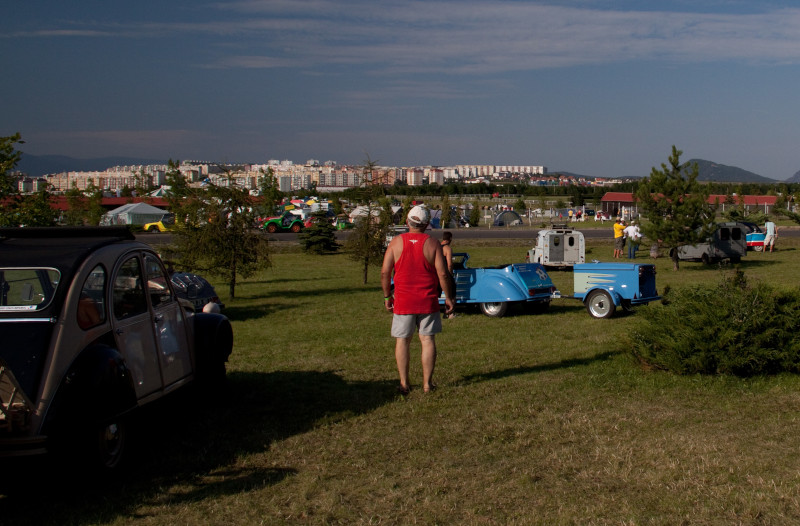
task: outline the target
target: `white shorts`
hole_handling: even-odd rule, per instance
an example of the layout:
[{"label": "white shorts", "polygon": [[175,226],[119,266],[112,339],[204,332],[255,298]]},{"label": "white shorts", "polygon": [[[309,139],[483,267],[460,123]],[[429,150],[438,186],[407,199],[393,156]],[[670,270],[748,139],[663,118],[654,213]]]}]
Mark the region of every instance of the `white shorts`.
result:
[{"label": "white shorts", "polygon": [[764,241],[764,246],[767,246],[774,245],[775,237],[774,235],[766,235]]},{"label": "white shorts", "polygon": [[397,338],[408,338],[412,336],[417,328],[420,335],[427,336],[434,335],[442,332],[442,326],[440,312],[436,312],[427,314],[410,314],[406,315],[398,314],[394,314],[391,331],[391,336]]}]

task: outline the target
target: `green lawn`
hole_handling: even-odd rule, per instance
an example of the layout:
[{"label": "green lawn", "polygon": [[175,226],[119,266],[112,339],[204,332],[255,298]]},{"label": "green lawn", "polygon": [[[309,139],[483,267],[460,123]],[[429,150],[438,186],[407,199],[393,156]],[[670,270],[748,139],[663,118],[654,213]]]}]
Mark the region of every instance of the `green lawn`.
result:
[{"label": "green lawn", "polygon": [[[443,323],[436,377],[439,391],[422,394],[418,341],[412,347],[412,381],[417,388],[406,399],[395,394],[396,378],[389,314],[384,311],[377,267],[370,270],[370,284],[362,285],[359,267],[344,256],[305,256],[292,244],[274,245],[273,268],[239,285],[236,300],[226,300],[226,314],[233,320],[236,342],[229,366],[229,388],[187,412],[175,400],[143,415],[142,451],[132,474],[120,483],[97,487],[71,484],[74,474],[60,474],[67,482],[52,483],[41,493],[17,491],[0,498],[0,522],[24,524],[551,524],[783,524],[800,522],[800,378],[790,375],[744,380],[725,377],[685,377],[643,370],[626,354],[626,335],[637,322],[637,314],[593,320],[577,300],[554,300],[549,313],[534,315],[519,311],[497,320],[469,311]],[[779,251],[772,254],[749,253],[740,266],[750,278],[795,287],[800,270],[800,240],[779,238]],[[509,240],[482,242],[456,239],[454,250],[471,252],[471,267],[524,260],[528,242]],[[656,260],[658,289],[719,280],[725,269],[686,262],[677,273],[664,258]],[[612,260],[610,239],[589,246],[586,259]],[[562,292],[572,293],[571,272],[550,272]]]}]

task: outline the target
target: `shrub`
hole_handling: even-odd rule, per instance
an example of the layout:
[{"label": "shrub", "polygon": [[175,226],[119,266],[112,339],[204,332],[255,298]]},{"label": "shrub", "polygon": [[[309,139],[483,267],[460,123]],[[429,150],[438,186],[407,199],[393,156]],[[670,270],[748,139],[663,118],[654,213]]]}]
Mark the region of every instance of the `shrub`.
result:
[{"label": "shrub", "polygon": [[784,371],[800,372],[800,318],[796,315],[800,307],[800,289],[788,290],[777,290],[762,283],[749,284],[743,273],[738,270],[721,280],[718,286],[700,285],[665,292],[663,305],[640,310],[641,315],[630,337],[632,354],[644,364],[682,374],[728,374],[742,376],[779,373]]}]

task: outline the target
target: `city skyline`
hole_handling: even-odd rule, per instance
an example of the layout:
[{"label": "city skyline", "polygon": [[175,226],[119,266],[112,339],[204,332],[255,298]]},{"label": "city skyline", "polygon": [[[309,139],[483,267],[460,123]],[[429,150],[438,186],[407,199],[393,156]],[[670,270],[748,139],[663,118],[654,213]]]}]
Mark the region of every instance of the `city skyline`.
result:
[{"label": "city skyline", "polygon": [[800,10],[787,1],[683,1],[648,2],[585,0],[554,2],[509,0],[497,2],[240,1],[207,4],[181,0],[124,4],[84,1],[79,6],[48,0],[8,5],[0,43],[8,60],[7,81],[0,90],[8,104],[0,135],[23,134],[22,153],[83,158],[116,156],[253,162],[259,159],[334,160],[342,164],[361,164],[367,157],[389,166],[476,164],[535,165],[598,177],[640,177],[667,160],[673,143],[685,153],[682,159],[699,158],[741,168],[772,179],[785,180],[800,169],[800,154],[796,152],[800,47]]}]

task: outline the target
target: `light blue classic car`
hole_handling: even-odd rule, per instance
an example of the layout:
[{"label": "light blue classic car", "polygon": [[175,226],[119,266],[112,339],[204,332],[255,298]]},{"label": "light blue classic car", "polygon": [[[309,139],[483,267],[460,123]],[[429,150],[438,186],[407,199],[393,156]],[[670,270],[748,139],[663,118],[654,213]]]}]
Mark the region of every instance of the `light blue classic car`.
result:
[{"label": "light blue classic car", "polygon": [[[492,317],[500,317],[506,314],[510,304],[530,304],[538,311],[545,311],[549,306],[551,298],[558,294],[549,275],[541,264],[533,263],[506,264],[492,267],[470,268],[466,265],[470,255],[466,253],[453,253],[454,276],[456,284],[456,305],[477,304],[485,315]],[[444,305],[444,294],[439,301]]]},{"label": "light blue classic car", "polygon": [[616,307],[621,307],[626,310],[630,310],[633,306],[647,303],[661,298],[658,294],[656,288],[656,270],[654,264],[620,263],[595,262],[579,264],[573,266],[574,280],[574,297],[583,301],[590,315],[596,318],[609,318],[614,314]]}]

